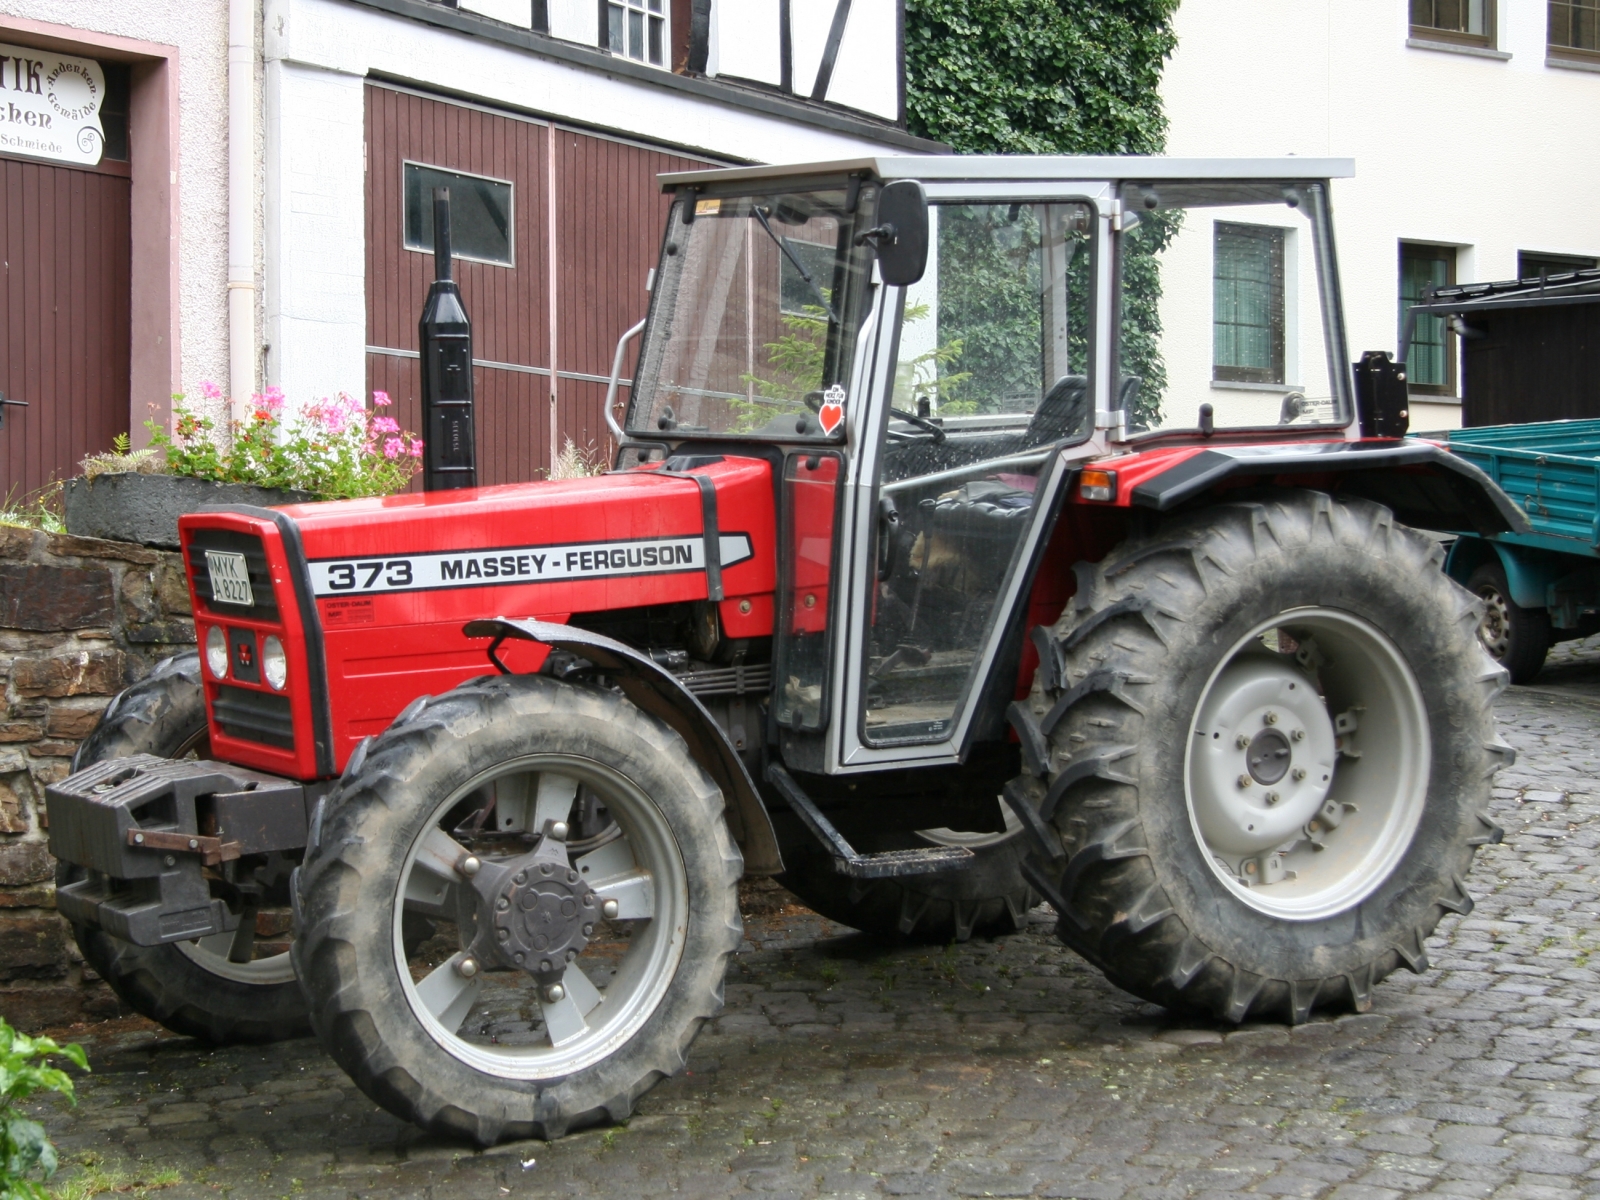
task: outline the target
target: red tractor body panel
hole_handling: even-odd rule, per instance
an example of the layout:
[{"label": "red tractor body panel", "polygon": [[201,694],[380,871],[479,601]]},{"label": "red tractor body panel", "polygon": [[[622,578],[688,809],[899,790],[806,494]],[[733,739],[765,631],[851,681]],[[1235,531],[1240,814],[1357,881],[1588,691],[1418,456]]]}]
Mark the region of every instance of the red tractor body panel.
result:
[{"label": "red tractor body panel", "polygon": [[[648,467],[583,479],[295,506],[280,510],[297,529],[323,644],[334,772],[340,769],[363,737],[381,732],[417,695],[441,693],[490,669],[484,640],[465,637],[466,622],[500,615],[566,622],[572,615],[707,599],[705,508],[697,481]],[[320,775],[313,751],[313,695],[306,623],[299,620],[294,559],[274,518],[219,511],[185,516],[179,521],[202,647],[211,625],[282,638],[289,661],[289,683],[280,695],[265,682],[205,673],[214,755],[303,780]],[[724,599],[718,607],[728,637],[763,637],[772,633],[776,535],[771,467],[760,459],[730,458],[695,469],[714,483]],[[260,538],[279,619],[212,600],[206,580],[208,529]],[[217,719],[217,699],[224,690],[247,705],[288,704],[293,727],[289,746],[234,735]],[[547,651],[532,643],[505,647],[506,665],[520,671],[538,669]]]}]

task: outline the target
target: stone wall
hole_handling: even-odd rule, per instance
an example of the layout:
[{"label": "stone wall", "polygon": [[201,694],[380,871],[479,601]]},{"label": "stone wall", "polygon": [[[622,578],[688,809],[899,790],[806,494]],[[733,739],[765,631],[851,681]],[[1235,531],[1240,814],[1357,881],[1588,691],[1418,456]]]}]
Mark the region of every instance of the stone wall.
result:
[{"label": "stone wall", "polygon": [[148,673],[159,660],[194,644],[189,599],[179,555],[130,544],[0,526],[0,675],[4,681],[4,713],[0,720],[0,1016],[27,1030],[117,1014],[117,1000],[81,961],[67,927],[54,911],[54,862],[47,850],[48,814],[44,805],[44,786],[69,774],[71,756],[116,692]]}]

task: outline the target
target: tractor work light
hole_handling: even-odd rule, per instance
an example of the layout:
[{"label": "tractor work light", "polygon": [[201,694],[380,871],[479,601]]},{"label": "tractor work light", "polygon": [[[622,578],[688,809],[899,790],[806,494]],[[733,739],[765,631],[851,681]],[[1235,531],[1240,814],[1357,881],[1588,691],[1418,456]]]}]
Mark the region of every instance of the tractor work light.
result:
[{"label": "tractor work light", "polygon": [[274,635],[268,635],[262,643],[261,664],[264,675],[270,686],[275,690],[282,691],[286,684],[288,668],[287,659],[283,646],[279,638]]},{"label": "tractor work light", "polygon": [[1110,502],[1116,500],[1116,473],[1111,471],[1092,469],[1082,471],[1079,482],[1079,494],[1085,501]]},{"label": "tractor work light", "polygon": [[219,626],[211,626],[207,632],[205,641],[207,665],[213,677],[220,679],[227,678],[229,663],[229,648],[224,630]]}]

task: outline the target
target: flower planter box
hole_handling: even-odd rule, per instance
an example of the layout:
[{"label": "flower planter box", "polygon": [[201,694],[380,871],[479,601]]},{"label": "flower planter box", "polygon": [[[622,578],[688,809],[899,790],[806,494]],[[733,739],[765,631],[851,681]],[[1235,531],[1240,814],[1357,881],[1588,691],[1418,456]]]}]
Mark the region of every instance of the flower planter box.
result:
[{"label": "flower planter box", "polygon": [[70,534],[129,542],[167,549],[179,549],[177,517],[208,506],[238,504],[268,507],[315,500],[309,493],[243,484],[218,483],[189,477],[158,474],[121,473],[101,475],[91,481],[81,476],[68,482],[64,490],[65,524]]}]

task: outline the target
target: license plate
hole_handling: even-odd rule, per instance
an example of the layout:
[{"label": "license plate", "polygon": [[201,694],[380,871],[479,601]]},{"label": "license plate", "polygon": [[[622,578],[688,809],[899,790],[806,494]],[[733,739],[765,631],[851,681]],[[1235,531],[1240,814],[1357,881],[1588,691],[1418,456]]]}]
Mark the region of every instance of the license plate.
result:
[{"label": "license plate", "polygon": [[213,599],[217,601],[250,607],[254,602],[245,556],[241,553],[218,552],[206,550],[206,557]]}]

